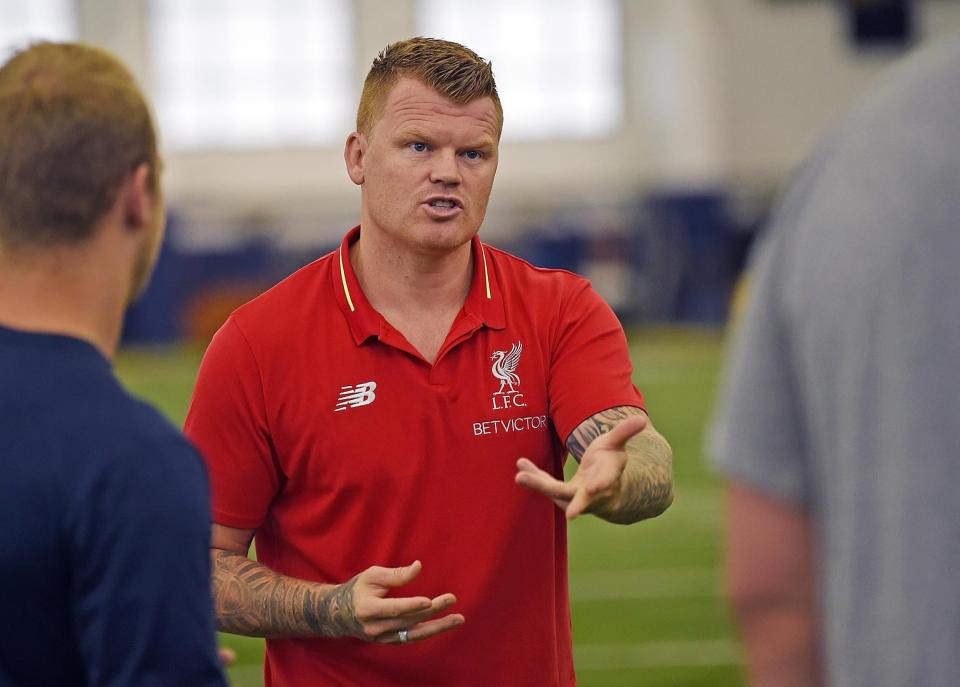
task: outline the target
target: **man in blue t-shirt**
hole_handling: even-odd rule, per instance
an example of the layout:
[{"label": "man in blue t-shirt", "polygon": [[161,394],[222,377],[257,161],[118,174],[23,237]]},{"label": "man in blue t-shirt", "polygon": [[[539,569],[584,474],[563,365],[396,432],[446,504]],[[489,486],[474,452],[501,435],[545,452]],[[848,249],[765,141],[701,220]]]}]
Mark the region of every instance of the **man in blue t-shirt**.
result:
[{"label": "man in blue t-shirt", "polygon": [[145,284],[157,254],[164,221],[155,133],[147,105],[131,75],[112,55],[88,45],[41,43],[15,55],[0,68],[0,506],[0,685],[224,686],[216,650],[209,582],[209,507],[207,478],[197,453],[157,412],[126,394],[112,374],[110,360],[117,346],[124,310]]}]

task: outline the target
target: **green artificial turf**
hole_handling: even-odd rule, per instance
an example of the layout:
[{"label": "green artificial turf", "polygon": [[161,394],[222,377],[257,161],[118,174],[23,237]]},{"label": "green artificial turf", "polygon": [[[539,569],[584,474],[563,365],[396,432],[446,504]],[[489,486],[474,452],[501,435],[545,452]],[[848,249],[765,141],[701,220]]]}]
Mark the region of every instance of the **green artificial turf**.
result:
[{"label": "green artificial turf", "polygon": [[[570,579],[575,648],[579,685],[586,687],[724,687],[744,684],[739,650],[733,636],[730,615],[721,596],[720,485],[706,467],[702,451],[704,429],[713,403],[722,344],[720,332],[691,329],[656,328],[634,330],[629,334],[636,382],[644,393],[654,425],[670,440],[674,450],[676,493],[674,506],[660,518],[629,527],[615,526],[586,516],[570,525]],[[134,393],[154,403],[178,425],[183,422],[201,354],[197,349],[179,348],[124,350],[117,359],[117,373]],[[263,641],[223,634],[222,643],[235,649],[239,659],[229,671],[232,686],[243,687],[262,685]]]}]

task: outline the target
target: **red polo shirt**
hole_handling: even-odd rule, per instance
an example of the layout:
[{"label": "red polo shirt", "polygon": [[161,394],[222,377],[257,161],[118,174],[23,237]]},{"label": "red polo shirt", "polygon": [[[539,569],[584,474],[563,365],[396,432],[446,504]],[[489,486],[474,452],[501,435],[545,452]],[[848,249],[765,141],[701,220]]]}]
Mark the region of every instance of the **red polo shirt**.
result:
[{"label": "red polo shirt", "polygon": [[562,475],[566,437],[586,418],[612,406],[644,404],[633,383],[624,332],[613,313],[584,279],[567,272],[540,269],[473,239],[474,270],[471,290],[432,366],[369,305],[351,268],[347,250],[360,233],[356,227],[336,251],[308,265],[234,313],[215,336],[202,363],[185,430],[209,461],[215,522],[232,527],[256,530],[257,558],[276,572],[307,580],[342,583],[371,565],[400,566],[419,558],[424,565],[418,580],[394,593],[398,596],[456,594],[466,624],[450,632],[410,645],[379,645],[352,639],[267,640],[266,684],[281,687],[298,685],[417,686],[435,685],[574,686],[568,595],[566,528],[562,512],[548,499],[515,486],[516,460],[523,455],[558,477]]}]

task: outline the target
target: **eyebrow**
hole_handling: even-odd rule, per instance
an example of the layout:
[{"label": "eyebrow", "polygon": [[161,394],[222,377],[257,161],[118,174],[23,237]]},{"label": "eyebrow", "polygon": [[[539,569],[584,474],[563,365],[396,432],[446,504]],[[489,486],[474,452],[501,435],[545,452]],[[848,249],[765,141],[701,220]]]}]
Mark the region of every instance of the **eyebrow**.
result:
[{"label": "eyebrow", "polygon": [[496,145],[492,138],[488,137],[482,139],[474,142],[473,144],[464,146],[460,149],[469,150],[476,150],[484,152],[490,152],[496,149]]},{"label": "eyebrow", "polygon": [[423,130],[414,126],[399,129],[396,133],[396,137],[403,140],[412,139],[422,140],[426,142],[433,142],[433,137],[428,134]]}]

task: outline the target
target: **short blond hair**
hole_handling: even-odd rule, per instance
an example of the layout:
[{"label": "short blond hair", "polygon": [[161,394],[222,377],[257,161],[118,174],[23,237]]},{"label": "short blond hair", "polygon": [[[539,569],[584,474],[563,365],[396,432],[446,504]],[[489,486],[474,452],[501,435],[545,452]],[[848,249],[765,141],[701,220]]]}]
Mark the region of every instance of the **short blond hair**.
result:
[{"label": "short blond hair", "polygon": [[158,155],[156,134],[149,107],[133,76],[118,58],[101,48],[83,44],[40,42],[17,53],[0,68],[0,243],[10,248],[76,243],[89,239],[101,217],[109,210],[125,177],[143,162],[151,166],[150,185],[155,192],[158,187]]},{"label": "short blond hair", "polygon": [[503,111],[496,87],[491,64],[466,47],[457,43],[440,39],[417,37],[388,45],[375,59],[365,80],[357,113],[357,131],[368,134],[382,114],[390,91],[401,77],[415,78],[455,103],[465,104],[484,97],[490,97],[495,105],[498,121],[498,134],[502,131]]}]

